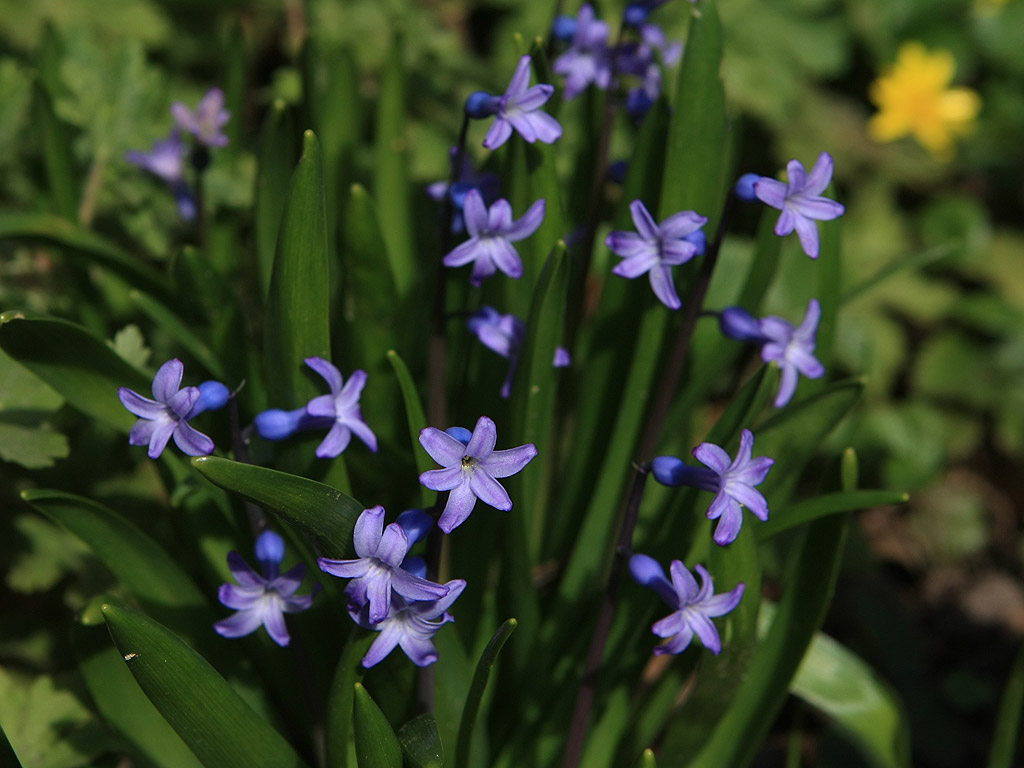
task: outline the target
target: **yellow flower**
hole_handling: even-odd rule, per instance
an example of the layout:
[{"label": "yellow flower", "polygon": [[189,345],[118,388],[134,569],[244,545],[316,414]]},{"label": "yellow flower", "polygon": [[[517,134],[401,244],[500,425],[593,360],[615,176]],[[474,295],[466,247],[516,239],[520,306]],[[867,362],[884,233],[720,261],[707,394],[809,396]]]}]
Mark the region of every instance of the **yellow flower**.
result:
[{"label": "yellow flower", "polygon": [[920,42],[907,42],[899,49],[895,64],[871,84],[868,96],[880,109],[868,122],[868,133],[876,142],[892,141],[911,134],[926,148],[939,157],[950,155],[954,138],[970,132],[981,104],[980,95],[967,87],[950,88],[955,70],[955,62],[951,52],[939,49],[930,54]]}]

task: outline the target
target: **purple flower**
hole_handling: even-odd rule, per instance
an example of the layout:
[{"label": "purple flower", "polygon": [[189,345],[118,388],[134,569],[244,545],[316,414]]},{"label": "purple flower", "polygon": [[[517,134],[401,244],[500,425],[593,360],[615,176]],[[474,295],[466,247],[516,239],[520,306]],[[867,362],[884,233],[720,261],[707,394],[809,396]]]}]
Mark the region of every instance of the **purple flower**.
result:
[{"label": "purple flower", "polygon": [[500,180],[496,174],[476,172],[468,153],[463,152],[457,170],[455,166],[459,154],[457,148],[453,147],[450,152],[451,162],[456,181],[450,184],[447,179],[430,184],[427,188],[428,195],[437,202],[443,202],[447,196],[452,201],[453,209],[451,231],[457,235],[465,230],[463,211],[466,196],[471,189],[478,189],[485,204],[489,205],[498,199]]},{"label": "purple flower", "polygon": [[331,390],[330,394],[316,397],[307,404],[305,409],[308,416],[317,419],[323,419],[333,426],[315,451],[318,458],[332,458],[341,454],[347,447],[354,432],[372,451],[377,452],[377,441],[374,433],[363,420],[359,403],[360,396],[368,375],[362,370],[355,371],[344,384],[339,370],[327,360],[319,357],[305,358],[306,364],[326,380]]},{"label": "purple flower", "polygon": [[[524,321],[511,313],[503,315],[491,306],[484,306],[468,319],[467,324],[470,331],[487,347],[501,356],[510,360],[509,371],[501,390],[501,396],[506,399],[510,396],[511,383],[517,366],[521,347],[525,339],[526,327]],[[567,349],[557,346],[553,360],[553,367],[568,367],[571,363],[571,358]]]},{"label": "purple flower", "polygon": [[484,147],[491,150],[497,149],[510,138],[514,128],[529,144],[538,140],[544,143],[552,143],[562,136],[562,128],[556,119],[541,111],[540,107],[549,100],[554,91],[554,86],[547,84],[539,84],[529,88],[531,57],[525,54],[520,60],[504,95],[499,97],[477,92],[467,100],[467,112],[472,117],[480,118],[493,115],[496,119],[489,129],[483,142]]},{"label": "purple flower", "polygon": [[168,138],[154,143],[153,147],[149,153],[130,150],[124,155],[127,161],[153,174],[166,182],[174,195],[180,214],[184,220],[191,221],[196,217],[197,211],[196,202],[184,178],[184,159],[188,151],[178,130],[173,130]]},{"label": "purple flower", "polygon": [[707,222],[707,218],[690,211],[676,213],[657,225],[641,200],[634,200],[630,205],[631,214],[638,232],[614,231],[607,236],[605,243],[610,250],[625,260],[613,268],[613,273],[632,280],[648,272],[651,285],[657,298],[671,309],[679,309],[682,305],[672,281],[671,267],[689,261],[698,253],[698,246],[686,238],[696,232]]},{"label": "purple flower", "polygon": [[520,278],[523,273],[523,266],[517,250],[510,244],[532,235],[543,221],[545,214],[545,203],[543,199],[536,201],[519,220],[513,220],[511,206],[507,200],[501,198],[488,208],[478,190],[470,189],[466,195],[463,209],[466,225],[470,238],[455,248],[445,256],[443,262],[445,266],[456,267],[474,262],[470,283],[476,287],[498,270],[513,278]]},{"label": "purple flower", "polygon": [[382,622],[389,614],[392,604],[392,591],[411,601],[435,600],[448,594],[446,588],[409,573],[400,567],[411,545],[408,534],[399,523],[393,523],[384,528],[385,509],[379,505],[363,511],[355,525],[353,539],[358,559],[350,560],[318,559],[320,569],[335,576],[352,580],[346,588],[350,610],[357,612],[367,606],[367,622],[372,625]]},{"label": "purple flower", "polygon": [[575,99],[591,82],[603,90],[607,90],[611,82],[611,53],[607,44],[608,26],[605,22],[596,19],[593,7],[589,4],[584,4],[579,11],[574,28],[572,46],[553,62],[553,71],[567,79],[564,94],[567,100]]},{"label": "purple flower", "polygon": [[218,88],[212,88],[204,96],[194,112],[181,102],[175,102],[171,107],[171,113],[177,125],[183,130],[191,133],[203,144],[209,147],[223,147],[229,143],[229,139],[222,131],[223,126],[229,121],[231,113],[224,106],[225,99],[223,91]]},{"label": "purple flower", "polygon": [[803,322],[797,327],[779,317],[771,316],[759,320],[759,329],[766,341],[760,350],[763,361],[778,363],[781,369],[780,389],[774,402],[774,407],[782,407],[790,401],[796,389],[798,372],[809,378],[819,378],[825,374],[825,368],[814,355],[816,343],[815,338],[822,309],[817,299],[810,299]]},{"label": "purple flower", "polygon": [[689,466],[674,456],[659,456],[652,463],[652,473],[660,483],[670,486],[686,485],[708,491],[716,494],[707,512],[707,519],[720,519],[713,536],[715,542],[723,547],[736,539],[743,522],[741,505],[747,507],[762,521],[767,520],[769,510],[764,496],[753,487],[764,481],[775,460],[767,457],[752,459],[753,433],[745,428],[741,436],[741,444],[735,460],[731,461],[729,455],[719,446],[705,442],[694,449],[693,454],[706,468]]},{"label": "purple flower", "polygon": [[782,211],[774,229],[775,235],[786,236],[796,229],[802,248],[809,257],[816,259],[819,255],[819,237],[816,220],[825,221],[835,219],[844,213],[845,209],[842,204],[821,196],[830,183],[833,173],[833,159],[829,153],[822,152],[809,175],[799,160],[791,160],[787,165],[788,184],[764,176],[754,184],[754,192],[757,198],[768,205]]},{"label": "purple flower", "polygon": [[538,453],[533,443],[511,449],[495,451],[496,429],[494,422],[486,416],[480,416],[466,444],[440,429],[429,427],[421,431],[419,441],[430,456],[445,469],[426,471],[420,475],[420,482],[430,490],[451,492],[437,525],[444,533],[449,534],[469,517],[478,499],[499,510],[507,511],[512,508],[512,502],[504,488],[496,479],[511,476],[522,470]]},{"label": "purple flower", "polygon": [[362,661],[363,667],[369,668],[384,660],[396,646],[400,646],[413,663],[421,667],[427,666],[437,661],[438,656],[432,638],[443,625],[455,620],[447,611],[464,590],[466,583],[463,579],[455,579],[442,586],[447,589],[447,595],[436,600],[409,602],[396,595],[393,600],[390,613],[379,623],[369,625],[365,624],[365,613],[350,612],[354,620],[367,628],[380,632]]},{"label": "purple flower", "polygon": [[198,456],[210,454],[214,449],[214,442],[207,436],[197,431],[188,424],[191,413],[201,397],[200,388],[191,386],[180,389],[183,372],[183,363],[177,359],[172,359],[162,365],[153,379],[152,390],[155,400],[144,397],[125,387],[118,389],[118,396],[124,406],[139,419],[130,431],[129,442],[132,446],[148,445],[148,455],[154,459],[160,456],[172,436],[179,449],[187,455]]},{"label": "purple flower", "polygon": [[735,340],[763,344],[769,339],[762,333],[759,320],[744,309],[737,306],[729,306],[718,313],[720,328],[724,335]]},{"label": "purple flower", "polygon": [[695,633],[705,647],[717,655],[721,650],[721,641],[717,630],[711,619],[731,612],[739,603],[745,591],[745,584],[741,582],[732,590],[726,593],[715,594],[713,581],[705,568],[699,564],[694,568],[702,580],[699,587],[695,578],[680,560],[673,560],[670,565],[671,583],[665,576],[660,564],[648,555],[636,554],[630,559],[630,571],[637,583],[655,590],[675,612],[653,624],[652,630],[658,637],[670,639],[654,649],[655,655],[678,654],[688,648]]},{"label": "purple flower", "polygon": [[257,540],[255,550],[263,572],[262,576],[253,570],[237,552],[231,551],[227,556],[228,565],[238,585],[226,583],[220,587],[218,597],[223,605],[237,611],[234,615],[215,623],[214,628],[222,637],[235,638],[249,635],[262,625],[277,645],[286,646],[290,640],[283,614],[303,611],[311,606],[315,592],[300,596],[296,595],[305,574],[306,566],[300,563],[284,574],[279,576],[279,566],[284,556],[284,541],[272,531],[264,531]]}]

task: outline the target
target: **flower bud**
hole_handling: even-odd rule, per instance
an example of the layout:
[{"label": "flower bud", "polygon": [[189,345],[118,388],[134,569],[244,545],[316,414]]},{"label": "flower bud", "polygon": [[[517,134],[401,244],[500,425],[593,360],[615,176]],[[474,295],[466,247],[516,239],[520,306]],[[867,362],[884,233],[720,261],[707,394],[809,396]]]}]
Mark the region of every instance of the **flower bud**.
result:
[{"label": "flower bud", "polygon": [[748,202],[753,202],[757,200],[754,190],[754,184],[762,178],[759,174],[748,173],[741,176],[737,181],[734,187],[734,194],[741,200]]},{"label": "flower bud", "polygon": [[445,430],[446,433],[460,442],[464,445],[467,445],[473,435],[469,430],[463,427],[454,426]]},{"label": "flower bud", "polygon": [[258,561],[263,564],[279,565],[283,561],[285,550],[285,545],[283,539],[277,534],[269,530],[265,530],[257,539],[255,546],[255,553]]},{"label": "flower bud", "polygon": [[477,119],[485,119],[493,116],[497,114],[501,99],[484,91],[477,91],[470,94],[467,98],[465,105],[465,112],[470,118]]},{"label": "flower bud", "polygon": [[301,408],[291,411],[286,411],[279,409],[272,409],[259,413],[253,420],[258,433],[263,439],[274,441],[288,438],[300,428],[305,417],[305,408]]},{"label": "flower bud", "polygon": [[726,308],[719,313],[719,322],[722,333],[728,337],[736,340],[757,343],[764,343],[768,339],[761,333],[759,320],[741,307],[733,306]]},{"label": "flower bud", "polygon": [[399,526],[404,530],[409,540],[410,546],[424,538],[428,533],[434,523],[433,518],[421,509],[411,509],[405,511],[399,515],[396,521]]}]

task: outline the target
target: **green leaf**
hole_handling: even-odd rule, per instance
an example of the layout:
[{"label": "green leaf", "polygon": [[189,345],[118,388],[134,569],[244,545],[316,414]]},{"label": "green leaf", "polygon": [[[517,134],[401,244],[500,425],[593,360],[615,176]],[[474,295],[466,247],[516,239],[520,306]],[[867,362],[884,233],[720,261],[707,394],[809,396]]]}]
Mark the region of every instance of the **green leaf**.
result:
[{"label": "green leaf", "polygon": [[402,768],[402,749],[394,732],[383,713],[360,683],[355,683],[354,728],[356,747],[357,763],[360,768]]},{"label": "green leaf", "polygon": [[21,492],[22,498],[36,510],[68,530],[88,545],[96,557],[136,596],[146,609],[164,620],[175,621],[178,626],[188,626],[193,637],[205,634],[214,618],[209,610],[206,599],[173,558],[151,538],[117,513],[91,500],[59,491],[35,489]]},{"label": "green leaf", "polygon": [[0,459],[18,464],[27,469],[40,469],[54,466],[56,459],[66,458],[69,454],[69,444],[66,436],[53,430],[47,422],[30,417],[29,423],[23,423],[17,414],[9,413],[0,413]]},{"label": "green leaf", "polygon": [[492,669],[502,648],[518,625],[517,619],[510,618],[501,625],[484,650],[478,663],[471,682],[460,722],[455,757],[455,768],[468,768],[473,734],[476,723],[477,716]]},{"label": "green leaf", "polygon": [[85,328],[63,320],[40,316],[30,316],[18,310],[0,313],[0,345],[7,354],[26,367],[64,397],[72,406],[127,433],[134,424],[137,418],[126,410],[118,398],[118,388],[123,386],[145,394],[152,384],[146,377],[123,360],[103,342],[90,334]]},{"label": "green leaf", "polygon": [[522,491],[522,502],[514,507],[513,514],[520,515],[531,538],[530,552],[536,557],[544,531],[544,520],[552,475],[556,463],[553,459],[556,449],[555,441],[551,440],[556,416],[556,399],[559,370],[553,366],[554,356],[564,330],[569,271],[566,244],[560,240],[551,252],[535,289],[513,386],[513,423],[518,427],[512,444],[534,443],[541,458],[515,480]]},{"label": "green leaf", "polygon": [[271,106],[264,123],[258,151],[258,167],[256,181],[254,221],[254,237],[261,298],[266,299],[269,293],[279,229],[287,198],[288,180],[295,162],[294,125],[286,105],[282,100],[276,100]]},{"label": "green leaf", "polygon": [[427,713],[418,716],[405,723],[399,730],[397,736],[406,760],[406,764],[412,768],[443,768],[444,762],[444,755],[438,731],[436,719],[432,714]]},{"label": "green leaf", "polygon": [[[829,636],[817,632],[799,666],[790,688],[791,693],[830,716],[876,764],[885,768],[907,768],[910,764],[909,724],[905,718],[898,698],[864,661]],[[771,620],[772,610],[765,610],[760,621],[766,624]]]},{"label": "green leaf", "polygon": [[31,680],[20,680],[0,666],[0,726],[23,768],[75,768],[92,765],[99,755],[112,746],[102,724],[73,691],[68,689],[68,681],[60,681],[46,675],[41,675]]},{"label": "green leaf", "polygon": [[208,456],[192,458],[192,465],[205,477],[216,485],[235,493],[301,528],[313,537],[324,556],[342,559],[355,557],[352,536],[355,523],[365,507],[353,498],[327,485],[283,472],[215,457]]},{"label": "green leaf", "polygon": [[102,608],[111,635],[126,664],[145,694],[204,765],[214,765],[226,768],[247,768],[254,765],[271,765],[283,768],[303,766],[302,762],[282,736],[250,708],[208,662],[163,626],[143,615],[108,602]]},{"label": "green leaf", "polygon": [[1018,652],[1008,677],[996,721],[987,768],[1010,768],[1014,763],[1017,743],[1021,735],[1022,711],[1024,711],[1024,645]]},{"label": "green leaf", "polygon": [[386,60],[381,78],[378,105],[376,141],[374,153],[375,183],[374,191],[377,198],[388,203],[380,209],[380,222],[387,248],[386,253],[394,279],[399,299],[405,299],[415,285],[418,275],[414,251],[408,166],[406,128],[408,122],[406,112],[402,46],[397,42],[395,49]]},{"label": "green leaf", "polygon": [[[426,418],[417,388],[407,367],[395,350],[389,350],[386,355],[394,370],[401,390],[406,412],[413,453],[417,469],[420,473],[434,469],[435,464],[419,443],[419,432],[427,426]],[[421,484],[420,489],[421,507],[430,508],[434,502],[434,494]]]},{"label": "green leaf", "polygon": [[264,354],[265,381],[269,402],[288,409],[319,394],[307,374],[304,358],[316,356],[328,359],[330,355],[329,309],[330,289],[329,252],[322,167],[318,143],[312,131],[305,131],[303,154],[293,175],[280,231],[267,303]]},{"label": "green leaf", "polygon": [[718,723],[707,742],[689,766],[693,768],[717,768],[749,765],[788,694],[789,687],[808,645],[822,622],[838,576],[847,522],[845,517],[831,516],[809,524],[785,580],[785,592],[770,631],[757,648],[746,677],[737,691],[732,705]]},{"label": "green leaf", "polygon": [[353,686],[362,678],[363,670],[360,661],[376,637],[375,633],[353,626],[350,632],[337,664],[328,697],[326,723],[326,763],[329,768],[346,768],[352,739],[351,727],[353,712]]},{"label": "green leaf", "polygon": [[70,149],[71,145],[68,127],[61,123],[54,112],[53,104],[48,93],[41,83],[35,82],[33,89],[33,122],[40,135],[43,147],[43,157],[55,213],[69,221],[76,221],[78,203],[76,190],[78,186]]},{"label": "green leaf", "polygon": [[726,116],[724,87],[719,73],[722,61],[722,30],[714,0],[702,0],[698,5],[698,13],[692,18],[678,78],[673,117],[670,124],[664,166],[669,169],[686,169],[686,173],[667,173],[664,178],[660,204],[660,219],[683,210],[694,210],[708,217],[707,232],[712,234],[717,226],[724,198]]},{"label": "green leaf", "polygon": [[108,633],[75,625],[72,629],[72,640],[79,667],[91,698],[105,722],[117,729],[137,750],[155,765],[167,768],[200,768],[201,764],[142,691],[115,648],[111,645]]},{"label": "green leaf", "polygon": [[106,239],[59,216],[45,213],[20,213],[0,212],[0,240],[15,240],[61,247],[67,251],[69,256],[80,257],[87,264],[93,263],[107,268],[124,278],[133,285],[160,296],[169,295],[169,285],[166,279],[135,256],[126,252]]},{"label": "green leaf", "polygon": [[873,507],[906,503],[910,496],[906,493],[886,490],[862,490],[837,492],[812,498],[777,511],[773,509],[770,517],[767,521],[757,524],[756,529],[758,541],[763,541],[781,532],[811,521],[842,512],[850,512]]}]

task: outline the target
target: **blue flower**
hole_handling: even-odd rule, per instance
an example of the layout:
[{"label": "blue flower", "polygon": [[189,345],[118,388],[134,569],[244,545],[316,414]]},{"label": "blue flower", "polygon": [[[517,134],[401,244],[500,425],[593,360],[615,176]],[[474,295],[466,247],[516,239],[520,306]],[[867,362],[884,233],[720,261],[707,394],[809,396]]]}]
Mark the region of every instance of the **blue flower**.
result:
[{"label": "blue flower", "polygon": [[774,407],[782,407],[789,402],[795,392],[799,372],[809,378],[819,378],[825,374],[825,368],[814,355],[816,343],[815,337],[822,309],[817,299],[811,299],[802,322],[797,328],[782,318],[774,316],[762,318],[759,322],[759,331],[766,340],[761,349],[761,357],[766,362],[777,362],[781,369],[780,389],[774,402]]},{"label": "blue flower", "polygon": [[330,388],[330,394],[316,397],[305,406],[306,414],[315,419],[322,419],[331,424],[331,429],[316,450],[316,456],[320,458],[332,458],[341,454],[347,447],[354,432],[372,451],[377,452],[377,441],[375,435],[362,418],[359,400],[368,375],[362,370],[354,371],[345,384],[339,370],[327,360],[319,357],[305,358],[306,364],[326,380]]},{"label": "blue flower", "polygon": [[520,278],[523,273],[523,266],[517,250],[510,244],[532,235],[543,221],[545,214],[545,203],[543,199],[536,201],[519,220],[513,220],[511,206],[507,200],[501,198],[488,208],[478,190],[471,188],[465,196],[464,213],[466,225],[470,238],[445,256],[443,262],[446,267],[457,267],[474,262],[470,283],[477,287],[487,278],[499,270],[512,278]]},{"label": "blue flower", "polygon": [[199,103],[195,111],[190,110],[185,104],[176,101],[171,107],[171,113],[177,125],[183,130],[193,134],[199,142],[209,147],[223,147],[229,143],[229,139],[222,131],[223,126],[229,121],[231,114],[224,106],[225,101],[224,92],[217,87],[208,91]]},{"label": "blue flower", "polygon": [[496,478],[504,478],[519,473],[537,454],[537,448],[531,443],[511,449],[495,451],[496,429],[494,422],[486,416],[480,416],[466,444],[446,432],[430,427],[421,430],[419,441],[427,452],[443,469],[426,471],[420,475],[420,482],[427,488],[437,491],[450,491],[446,505],[438,521],[438,527],[448,535],[469,517],[478,499],[499,510],[506,511],[512,509],[512,500]]},{"label": "blue flower", "polygon": [[409,602],[397,595],[393,599],[390,612],[382,621],[373,624],[366,623],[365,612],[349,611],[352,618],[362,626],[380,633],[362,660],[362,667],[369,668],[384,660],[397,645],[402,649],[414,664],[423,668],[437,661],[438,655],[432,638],[443,625],[455,620],[447,611],[464,590],[466,583],[463,579],[455,579],[442,586],[448,591],[445,596],[435,600]]},{"label": "blue flower", "polygon": [[223,605],[237,611],[234,615],[215,623],[214,628],[222,637],[235,638],[249,635],[262,625],[274,641],[281,646],[288,645],[290,638],[283,614],[304,611],[311,606],[315,592],[300,596],[296,594],[305,574],[306,566],[300,563],[284,574],[279,574],[279,568],[284,556],[284,541],[275,533],[265,530],[257,540],[255,549],[257,558],[262,567],[263,576],[253,570],[237,552],[230,552],[227,559],[230,570],[238,585],[226,583],[220,587],[218,597]]},{"label": "blue flower", "polygon": [[630,560],[630,572],[637,583],[655,590],[675,612],[653,624],[652,630],[658,637],[669,638],[667,642],[655,648],[654,655],[679,654],[689,646],[695,633],[706,648],[716,655],[722,651],[721,640],[712,619],[729,613],[740,603],[745,590],[745,584],[741,582],[732,590],[726,593],[715,594],[713,581],[705,568],[699,564],[694,568],[702,580],[699,587],[695,578],[680,560],[673,560],[670,565],[671,583],[665,576],[661,566],[651,557],[636,553]]},{"label": "blue flower", "polygon": [[724,335],[735,340],[762,344],[768,340],[762,333],[759,320],[744,309],[737,306],[730,306],[722,310],[718,315],[721,330]]},{"label": "blue flower", "polygon": [[321,557],[318,561],[320,569],[337,577],[352,579],[346,588],[350,611],[359,612],[365,606],[367,610],[367,622],[372,625],[382,622],[391,610],[393,598],[392,592],[411,601],[435,600],[448,594],[445,587],[414,575],[402,569],[401,565],[411,545],[408,533],[399,523],[393,523],[384,528],[385,509],[379,505],[363,511],[356,523],[353,536],[354,545],[358,560],[338,560]]},{"label": "blue flower", "polygon": [[690,211],[676,213],[657,225],[641,200],[634,200],[630,205],[631,214],[638,232],[612,231],[605,240],[608,249],[625,260],[613,268],[613,273],[632,280],[648,272],[651,285],[657,298],[671,309],[679,309],[682,305],[673,284],[671,267],[689,261],[698,253],[698,246],[686,238],[699,230],[707,222],[707,218]]},{"label": "blue flower", "polygon": [[467,99],[466,112],[471,117],[479,119],[491,116],[495,118],[484,139],[483,146],[491,150],[497,149],[510,138],[514,128],[529,144],[538,141],[551,144],[562,136],[562,129],[557,120],[540,110],[553,94],[554,86],[547,84],[539,84],[529,88],[531,56],[525,55],[520,60],[504,95],[493,96],[484,92],[476,92]]},{"label": "blue flower", "polygon": [[567,101],[576,98],[591,82],[604,91],[611,85],[612,67],[611,52],[607,44],[608,26],[605,22],[596,19],[593,7],[589,4],[585,4],[580,8],[574,27],[572,46],[553,62],[553,71],[567,79],[564,94]]},{"label": "blue flower", "polygon": [[198,387],[180,387],[183,374],[183,363],[177,359],[172,359],[162,365],[155,376],[152,384],[153,400],[142,396],[130,389],[122,387],[118,390],[118,396],[124,406],[139,419],[129,433],[129,443],[134,446],[147,445],[149,458],[158,458],[172,437],[181,451],[190,456],[210,455],[215,447],[212,440],[189,425],[188,420],[202,395]]},{"label": "blue flower", "polygon": [[167,139],[155,142],[149,153],[132,150],[126,152],[125,158],[129,162],[151,173],[166,182],[174,195],[180,214],[187,222],[195,219],[197,212],[196,202],[184,178],[184,160],[189,150],[182,140],[179,131],[173,130]]},{"label": "blue flower", "polygon": [[[467,324],[470,331],[488,348],[510,361],[508,374],[501,390],[501,396],[506,399],[510,396],[511,383],[518,363],[519,354],[525,338],[526,327],[525,322],[513,314],[500,314],[494,307],[484,306],[468,319]],[[557,346],[553,360],[553,367],[568,367],[571,363],[571,358],[567,349]]]},{"label": "blue flower", "polygon": [[816,221],[832,220],[842,215],[846,208],[841,204],[820,195],[830,184],[833,173],[833,159],[829,153],[822,152],[809,175],[798,160],[791,160],[787,165],[788,184],[766,177],[761,178],[753,184],[755,196],[763,202],[782,211],[774,229],[775,235],[784,236],[796,230],[803,250],[810,258],[815,259],[819,257],[819,236]]},{"label": "blue flower", "polygon": [[708,491],[716,494],[707,512],[707,519],[720,519],[713,536],[715,542],[723,547],[735,540],[741,528],[743,520],[741,505],[746,507],[762,521],[767,520],[769,511],[765,497],[753,487],[764,481],[775,460],[767,457],[752,458],[753,434],[745,428],[741,436],[741,444],[735,460],[731,461],[729,455],[719,446],[705,442],[694,449],[693,454],[706,468],[689,466],[676,457],[660,455],[652,463],[652,473],[657,481],[668,486],[684,485]]},{"label": "blue flower", "polygon": [[437,202],[443,202],[447,196],[451,200],[453,207],[451,231],[456,234],[462,233],[465,229],[463,210],[466,196],[472,188],[479,191],[485,204],[489,206],[498,198],[500,182],[499,176],[492,173],[476,173],[469,155],[463,151],[458,169],[454,167],[459,154],[457,148],[452,147],[450,155],[456,180],[453,184],[446,180],[431,183],[427,188],[428,195]]}]

